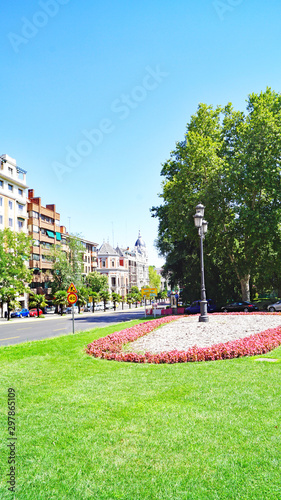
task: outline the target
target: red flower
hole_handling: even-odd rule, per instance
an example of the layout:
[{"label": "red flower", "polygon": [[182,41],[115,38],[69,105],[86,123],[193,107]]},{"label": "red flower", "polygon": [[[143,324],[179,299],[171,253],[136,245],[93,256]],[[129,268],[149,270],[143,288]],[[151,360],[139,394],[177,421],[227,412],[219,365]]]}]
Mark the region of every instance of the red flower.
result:
[{"label": "red flower", "polygon": [[[129,353],[122,352],[123,345],[149,333],[161,325],[180,318],[177,316],[169,316],[142,323],[107,336],[94,341],[87,346],[86,352],[95,357],[110,360],[139,363],[152,363],[156,364],[165,363],[177,363],[228,359],[245,356],[250,356],[263,354],[281,345],[281,326],[256,334],[240,339],[214,345],[210,347],[199,348],[195,346],[185,351],[177,351],[163,352],[159,354],[154,354],[147,352],[145,354]],[[281,314],[279,313],[266,313],[254,312],[253,314]],[[229,314],[245,314],[249,315],[249,313],[226,313]]]}]

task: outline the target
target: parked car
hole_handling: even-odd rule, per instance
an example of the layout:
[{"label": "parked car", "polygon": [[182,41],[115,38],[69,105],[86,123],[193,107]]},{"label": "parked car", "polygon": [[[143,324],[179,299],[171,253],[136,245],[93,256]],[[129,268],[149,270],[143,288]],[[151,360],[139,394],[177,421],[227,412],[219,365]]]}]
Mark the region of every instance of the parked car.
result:
[{"label": "parked car", "polygon": [[248,312],[257,311],[259,310],[258,306],[247,301],[241,301],[237,302],[234,302],[226,305],[221,308],[222,313],[223,312]]},{"label": "parked car", "polygon": [[[66,313],[68,314],[72,313],[72,307],[67,307],[66,309]],[[79,311],[79,310],[78,306],[74,306],[74,313],[78,313]]]},{"label": "parked car", "polygon": [[55,312],[55,307],[53,306],[47,306],[45,310],[45,313],[48,314],[54,314]]},{"label": "parked car", "polygon": [[281,311],[281,300],[271,305],[268,305],[267,310],[271,312],[280,311]]},{"label": "parked car", "polygon": [[18,317],[16,318],[29,317],[30,315],[30,311],[26,308],[24,308],[20,310],[17,310],[11,313],[11,318],[13,318]]},{"label": "parked car", "polygon": [[97,303],[99,304],[95,304],[95,311],[103,311],[104,309],[104,308],[103,304]]},{"label": "parked car", "polygon": [[[37,309],[33,308],[35,309],[30,309],[30,311],[29,312],[31,317],[36,317],[38,316],[37,311]],[[41,309],[39,309],[39,316],[41,316],[43,314]]]},{"label": "parked car", "polygon": [[[196,314],[200,313],[200,300],[198,300],[193,302],[192,303],[192,304],[186,308],[185,309],[185,314]],[[207,310],[209,313],[217,311],[216,310],[216,306],[213,302],[212,299],[207,299]]]}]

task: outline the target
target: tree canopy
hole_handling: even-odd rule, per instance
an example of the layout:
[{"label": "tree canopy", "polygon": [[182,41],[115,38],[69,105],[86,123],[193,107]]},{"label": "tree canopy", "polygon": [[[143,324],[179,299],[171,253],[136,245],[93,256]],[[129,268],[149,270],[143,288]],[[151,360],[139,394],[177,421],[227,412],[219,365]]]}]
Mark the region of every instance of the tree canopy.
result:
[{"label": "tree canopy", "polygon": [[193,295],[199,291],[198,274],[199,267],[198,260],[199,248],[197,232],[194,226],[193,217],[196,205],[201,202],[206,207],[205,216],[209,223],[208,232],[204,241],[205,253],[207,291],[210,286],[218,294],[234,295],[239,293],[239,286],[244,300],[250,299],[250,284],[264,287],[281,282],[279,269],[281,241],[280,221],[281,209],[280,159],[281,155],[281,95],[268,87],[264,93],[248,95],[246,112],[236,111],[230,103],[223,107],[214,107],[200,104],[196,113],[187,125],[185,141],[178,142],[169,160],[164,163],[161,174],[165,178],[161,195],[164,204],[152,208],[152,216],[159,218],[159,226],[157,246],[162,255],[166,257],[165,273],[170,275],[170,280],[185,286]]}]

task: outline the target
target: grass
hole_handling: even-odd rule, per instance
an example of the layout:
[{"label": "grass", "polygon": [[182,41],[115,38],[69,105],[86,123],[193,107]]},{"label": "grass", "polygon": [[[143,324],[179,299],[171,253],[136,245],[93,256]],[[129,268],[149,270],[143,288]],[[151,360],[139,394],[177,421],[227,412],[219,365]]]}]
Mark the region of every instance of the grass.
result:
[{"label": "grass", "polygon": [[[8,347],[0,348],[1,406],[1,469],[0,498],[22,500],[116,500],[184,500],[188,499],[209,500],[219,499],[276,500],[281,498],[280,461],[280,397],[281,347],[262,357],[276,358],[278,362],[256,362],[254,357],[213,362],[170,365],[159,365],[120,363],[91,358],[84,353],[84,347],[92,340],[124,328],[124,324],[101,329]],[[17,482],[15,495],[7,490],[7,387],[15,387],[17,395]],[[130,327],[139,321],[126,323]]]}]

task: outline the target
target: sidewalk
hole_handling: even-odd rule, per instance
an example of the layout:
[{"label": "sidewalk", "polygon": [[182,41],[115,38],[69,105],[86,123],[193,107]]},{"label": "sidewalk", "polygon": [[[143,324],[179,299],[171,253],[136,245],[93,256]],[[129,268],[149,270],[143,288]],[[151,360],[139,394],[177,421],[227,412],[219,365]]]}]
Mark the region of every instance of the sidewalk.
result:
[{"label": "sidewalk", "polygon": [[[8,322],[6,318],[0,318],[0,326],[3,324],[7,325],[8,324],[28,323],[40,320],[41,321],[56,319],[71,319],[73,314],[65,314],[62,316],[59,314],[45,314],[43,318],[39,317],[39,319],[36,317],[11,318]],[[104,312],[105,311],[95,311],[94,313],[90,312],[83,312],[79,314],[77,312],[74,316],[75,318],[87,315],[96,317],[103,316],[106,314],[121,313],[132,311],[139,311],[144,310],[144,305],[137,308],[133,307],[131,308],[127,307],[123,309],[121,308],[116,308],[116,310],[112,309],[108,309]]]}]

